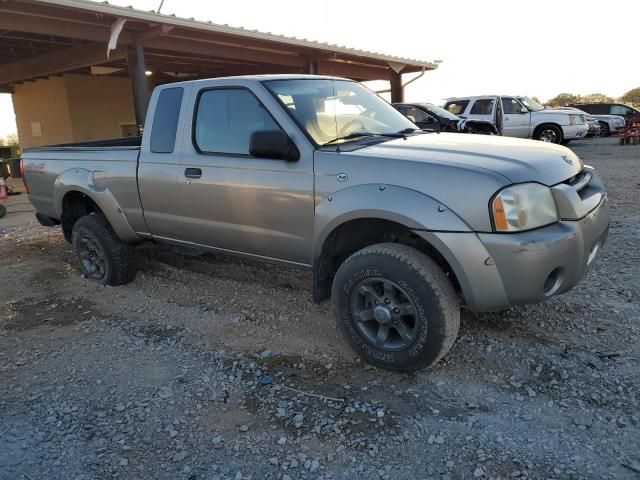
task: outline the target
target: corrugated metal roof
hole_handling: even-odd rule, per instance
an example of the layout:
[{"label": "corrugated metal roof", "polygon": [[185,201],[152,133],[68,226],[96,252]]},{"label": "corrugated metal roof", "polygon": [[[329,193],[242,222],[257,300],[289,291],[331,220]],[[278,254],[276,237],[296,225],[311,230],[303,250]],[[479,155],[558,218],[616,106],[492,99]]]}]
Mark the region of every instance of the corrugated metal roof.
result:
[{"label": "corrugated metal roof", "polygon": [[145,11],[136,9],[130,6],[126,7],[111,4],[107,1],[99,2],[84,0],[36,0],[41,3],[101,13],[134,20],[159,23],[185,28],[219,33],[301,47],[333,52],[340,54],[350,55],[382,61],[432,69],[437,69],[438,63],[395,56],[337,45],[264,32],[256,30],[245,29],[241,27],[233,27],[226,24],[217,24],[210,21],[203,21],[192,18],[184,18],[173,15],[163,14],[152,11]]}]

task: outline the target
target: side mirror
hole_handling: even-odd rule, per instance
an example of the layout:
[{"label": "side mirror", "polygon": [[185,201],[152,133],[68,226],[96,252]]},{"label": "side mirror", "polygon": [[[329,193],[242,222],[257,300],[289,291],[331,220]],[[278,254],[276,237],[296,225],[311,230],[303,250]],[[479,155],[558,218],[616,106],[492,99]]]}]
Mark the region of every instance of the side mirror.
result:
[{"label": "side mirror", "polygon": [[526,107],[522,106],[521,105],[520,112],[521,114],[525,114],[529,113],[529,111]]},{"label": "side mirror", "polygon": [[299,151],[290,139],[286,133],[280,130],[260,130],[252,133],[250,139],[250,145],[249,152],[253,157],[262,158],[284,160],[293,162],[299,160]]}]

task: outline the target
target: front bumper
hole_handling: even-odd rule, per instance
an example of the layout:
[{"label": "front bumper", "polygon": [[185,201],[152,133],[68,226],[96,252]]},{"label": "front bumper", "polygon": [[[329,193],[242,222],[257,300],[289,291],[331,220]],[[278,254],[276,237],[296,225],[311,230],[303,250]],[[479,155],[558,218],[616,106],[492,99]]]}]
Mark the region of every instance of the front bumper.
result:
[{"label": "front bumper", "polygon": [[590,128],[585,124],[581,124],[579,125],[566,125],[562,126],[563,134],[565,140],[575,139],[587,137],[586,136]]},{"label": "front bumper", "polygon": [[579,220],[565,220],[550,226],[532,231],[515,234],[482,234],[478,235],[497,267],[510,306],[539,302],[572,289],[584,276],[588,268],[598,255],[607,238],[609,223],[608,201],[605,197],[597,207],[585,217]]},{"label": "front bumper", "polygon": [[589,265],[594,261],[607,238],[609,222],[609,212],[607,196],[603,195],[599,204],[579,220],[562,220],[554,224],[531,231],[511,234],[500,233],[446,232],[416,232],[440,251],[452,267],[462,291],[466,305],[474,311],[493,311],[502,310],[518,305],[541,302],[571,289],[583,278]]}]

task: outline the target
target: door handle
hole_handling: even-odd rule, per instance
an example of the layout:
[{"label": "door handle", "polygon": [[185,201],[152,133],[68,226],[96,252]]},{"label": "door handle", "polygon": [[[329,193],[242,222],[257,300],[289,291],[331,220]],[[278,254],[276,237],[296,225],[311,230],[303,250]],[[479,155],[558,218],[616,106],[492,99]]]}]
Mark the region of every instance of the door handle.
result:
[{"label": "door handle", "polygon": [[199,168],[186,168],[184,172],[185,177],[190,178],[200,178],[202,174],[202,170]]}]

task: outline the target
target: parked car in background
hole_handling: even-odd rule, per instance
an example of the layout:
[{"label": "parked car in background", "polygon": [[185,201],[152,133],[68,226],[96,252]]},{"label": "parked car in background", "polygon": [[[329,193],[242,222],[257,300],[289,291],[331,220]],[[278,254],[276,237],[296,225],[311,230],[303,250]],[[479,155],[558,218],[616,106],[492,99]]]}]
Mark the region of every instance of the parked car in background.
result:
[{"label": "parked car in background", "polygon": [[600,124],[600,120],[594,116],[588,114],[588,113],[573,107],[555,107],[559,110],[571,111],[581,115],[585,115],[586,122],[589,129],[587,136],[593,137],[601,135],[602,129]]},{"label": "parked car in background", "polygon": [[25,150],[23,156],[25,180],[40,223],[61,226],[65,238],[72,243],[83,275],[101,285],[120,285],[132,281],[136,273],[134,244],[147,240],[233,255],[311,270],[315,302],[331,298],[339,330],[358,355],[377,366],[403,372],[428,367],[443,357],[454,343],[459,328],[461,302],[474,311],[493,311],[543,301],[572,289],[583,277],[606,240],[609,222],[608,201],[604,185],[593,168],[585,165],[569,148],[500,137],[424,132],[368,88],[352,80],[310,75],[265,75],[198,80],[157,86],[151,97],[143,136]]},{"label": "parked car in background", "polygon": [[424,130],[443,132],[454,132],[498,135],[499,133],[493,122],[482,120],[468,119],[464,119],[438,106],[428,103],[397,103],[393,106],[419,127]]},{"label": "parked car in background", "polygon": [[625,122],[633,115],[640,115],[640,112],[634,108],[623,104],[609,103],[592,103],[590,104],[571,104],[569,107],[580,109],[595,117],[599,120],[601,128],[601,136],[608,136],[616,133],[619,129],[625,126]]},{"label": "parked car in background", "polygon": [[640,110],[624,104],[616,103],[584,103],[582,104],[571,104],[567,106],[580,109],[592,115],[611,115],[620,116],[626,119],[633,115],[640,115]]},{"label": "parked car in background", "polygon": [[588,130],[585,115],[576,114],[561,110],[547,109],[532,98],[524,96],[506,96],[486,95],[482,96],[451,98],[447,99],[444,108],[450,112],[464,118],[472,118],[490,121],[494,122],[499,132],[505,136],[524,138],[530,138],[556,144],[565,144],[572,140],[586,137]]},{"label": "parked car in background", "polygon": [[600,131],[601,136],[606,137],[610,136],[612,134],[616,134],[621,128],[625,126],[626,122],[624,117],[619,116],[615,115],[591,115],[599,121],[600,127]]}]

